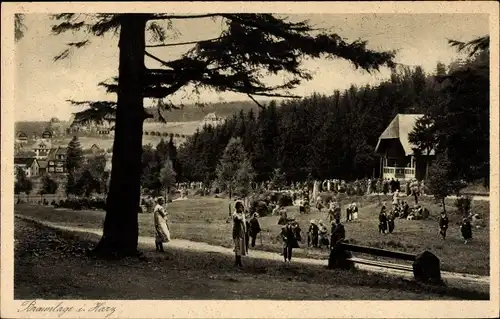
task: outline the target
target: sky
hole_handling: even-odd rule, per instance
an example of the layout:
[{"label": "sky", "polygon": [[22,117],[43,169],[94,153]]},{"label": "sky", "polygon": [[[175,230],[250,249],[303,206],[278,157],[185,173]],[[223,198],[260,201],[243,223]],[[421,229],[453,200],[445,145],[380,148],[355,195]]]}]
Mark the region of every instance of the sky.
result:
[{"label": "sky", "polygon": [[[26,121],[47,120],[54,116],[64,120],[69,119],[70,115],[79,109],[72,105],[66,100],[116,100],[116,95],[106,93],[96,84],[118,74],[118,56],[117,35],[100,38],[92,38],[92,44],[76,51],[68,58],[58,62],[53,62],[53,57],[63,51],[66,43],[80,40],[82,35],[69,33],[61,35],[52,35],[50,29],[54,21],[46,14],[27,14],[25,21],[26,28],[24,36],[15,46],[15,121]],[[325,28],[351,41],[359,39],[367,40],[369,48],[381,50],[399,50],[395,61],[412,66],[421,65],[428,74],[434,72],[437,62],[449,63],[459,57],[456,51],[448,45],[447,39],[466,41],[489,33],[488,14],[461,14],[326,14],[288,15],[291,21],[308,20],[314,26]],[[290,93],[306,96],[316,92],[329,95],[338,89],[343,90],[352,85],[375,85],[389,76],[388,70],[382,70],[372,74],[356,69],[345,60],[309,60],[304,63],[305,68],[313,72],[313,79],[302,84]],[[208,19],[193,19],[174,23],[178,36],[169,42],[182,42],[213,38],[220,33],[222,23]],[[196,102],[210,102],[244,100],[249,99],[243,95],[202,91],[198,96],[187,90],[172,97],[172,102],[188,104]],[[177,58],[190,46],[147,49],[160,58],[165,60]],[[151,67],[159,66],[146,57],[146,66]],[[270,78],[266,82],[273,83],[280,79]]]}]

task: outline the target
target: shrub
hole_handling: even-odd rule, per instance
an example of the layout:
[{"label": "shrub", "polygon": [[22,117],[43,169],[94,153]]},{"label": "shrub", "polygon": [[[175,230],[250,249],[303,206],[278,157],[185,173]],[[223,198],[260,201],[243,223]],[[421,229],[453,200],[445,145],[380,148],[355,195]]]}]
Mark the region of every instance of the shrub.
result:
[{"label": "shrub", "polygon": [[469,196],[462,196],[458,198],[457,198],[454,203],[459,212],[464,216],[468,215],[469,211],[470,212],[472,204],[472,198]]},{"label": "shrub", "polygon": [[280,206],[289,206],[293,205],[293,199],[291,195],[290,194],[282,193],[280,194],[278,194],[278,201],[277,201]]}]

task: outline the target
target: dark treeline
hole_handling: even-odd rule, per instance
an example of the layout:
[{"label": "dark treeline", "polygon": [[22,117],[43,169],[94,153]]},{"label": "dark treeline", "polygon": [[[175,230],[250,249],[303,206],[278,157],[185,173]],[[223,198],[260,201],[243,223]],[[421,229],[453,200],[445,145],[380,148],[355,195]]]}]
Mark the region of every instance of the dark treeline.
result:
[{"label": "dark treeline", "polygon": [[[350,180],[378,175],[379,159],[374,150],[379,136],[396,114],[439,114],[453,110],[447,103],[455,105],[466,98],[471,114],[464,113],[465,106],[458,108],[450,127],[441,127],[441,135],[446,135],[446,130],[454,133],[454,138],[440,144],[440,148],[456,154],[455,158],[461,166],[470,164],[464,162],[463,151],[458,155],[458,144],[465,142],[459,139],[459,134],[474,131],[473,142],[484,141],[475,145],[469,145],[468,151],[479,157],[478,162],[487,160],[489,135],[487,131],[469,127],[489,124],[489,101],[483,99],[489,95],[489,87],[483,84],[460,82],[461,90],[453,90],[453,81],[448,85],[440,79],[468,68],[482,58],[483,54],[478,57],[452,63],[448,67],[439,62],[433,75],[425,74],[421,67],[402,67],[392,71],[390,79],[377,86],[352,87],[342,92],[336,91],[330,96],[315,94],[304,99],[283,101],[280,105],[273,101],[258,111],[240,112],[218,127],[207,126],[196,132],[177,153],[178,181],[210,181],[216,179],[216,167],[224,149],[231,137],[240,137],[255,169],[257,181],[269,180],[274,169],[279,168],[285,173],[288,181],[301,181],[309,179],[336,178]],[[472,116],[479,120],[473,121],[467,120]]]}]

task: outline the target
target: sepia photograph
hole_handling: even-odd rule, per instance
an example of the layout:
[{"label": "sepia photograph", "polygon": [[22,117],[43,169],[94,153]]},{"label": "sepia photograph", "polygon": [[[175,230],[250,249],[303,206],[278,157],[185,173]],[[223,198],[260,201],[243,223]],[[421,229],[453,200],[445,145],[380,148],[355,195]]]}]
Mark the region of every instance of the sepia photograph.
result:
[{"label": "sepia photograph", "polygon": [[[2,87],[9,81],[9,100],[2,95],[2,278],[12,281],[1,285],[16,303],[2,301],[2,313],[24,318],[73,317],[112,318],[133,316],[121,307],[129,302],[150,301],[143,310],[155,317],[163,314],[154,305],[164,301],[247,301],[243,307],[233,307],[234,317],[274,316],[255,309],[261,300],[289,306],[285,316],[342,317],[349,313],[333,303],[326,313],[293,313],[293,301],[348,302],[355,311],[355,301],[481,301],[480,318],[495,317],[498,308],[498,266],[498,26],[498,7],[487,1],[476,8],[470,1],[436,5],[426,2],[388,6],[383,3],[343,3],[324,3],[324,10],[311,11],[307,2],[287,8],[287,3],[192,2],[188,5],[172,2],[94,4],[3,4],[2,23],[2,58],[9,51],[9,72],[2,71]],[[175,313],[172,308],[162,316],[228,316],[213,310]],[[425,316],[446,315],[447,306],[434,304],[438,311]],[[378,304],[377,316],[393,317],[396,309],[389,313]],[[419,12],[418,6],[430,6],[429,10]]]}]

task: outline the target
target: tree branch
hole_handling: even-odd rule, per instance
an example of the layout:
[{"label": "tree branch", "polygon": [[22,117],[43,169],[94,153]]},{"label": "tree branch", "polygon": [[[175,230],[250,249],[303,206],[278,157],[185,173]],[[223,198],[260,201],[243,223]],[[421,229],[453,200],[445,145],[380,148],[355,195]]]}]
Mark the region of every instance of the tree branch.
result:
[{"label": "tree branch", "polygon": [[167,44],[166,44],[146,45],[147,48],[164,47],[180,46],[194,44],[198,44],[211,42],[222,38],[224,37],[216,37],[218,38],[214,38],[205,40],[191,41],[175,43]]},{"label": "tree branch", "polygon": [[223,15],[219,13],[210,13],[208,14],[203,14],[183,15],[178,15],[162,14],[154,15],[148,18],[148,20],[162,20],[183,19],[194,19],[205,18],[218,17]]},{"label": "tree branch", "polygon": [[263,110],[265,110],[265,106],[264,106],[261,104],[249,94],[247,94],[248,97]]}]

